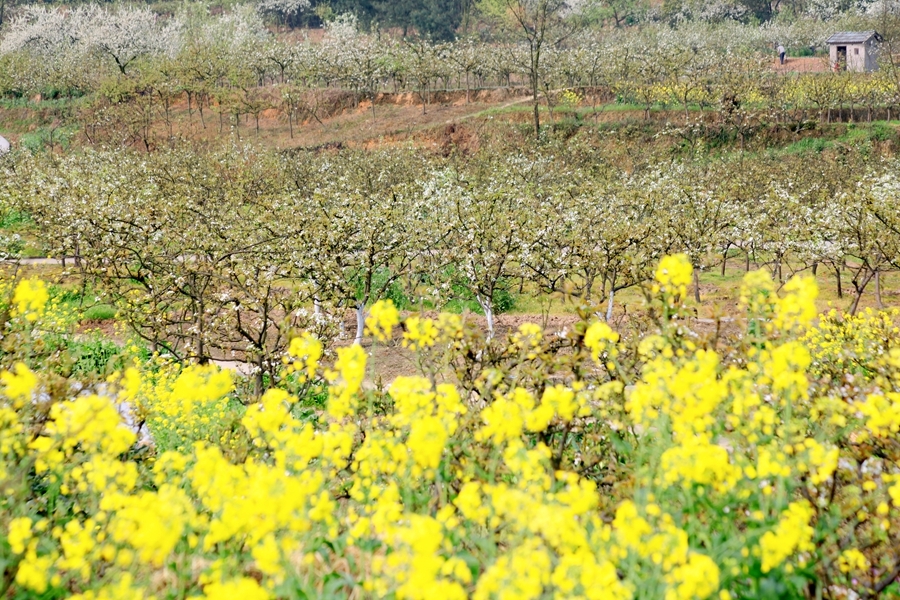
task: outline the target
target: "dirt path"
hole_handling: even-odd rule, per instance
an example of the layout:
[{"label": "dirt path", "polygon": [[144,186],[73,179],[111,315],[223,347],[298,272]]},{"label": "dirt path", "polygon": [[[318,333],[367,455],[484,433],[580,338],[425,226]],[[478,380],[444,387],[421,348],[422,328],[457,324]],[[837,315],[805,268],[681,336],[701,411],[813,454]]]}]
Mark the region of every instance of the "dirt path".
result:
[{"label": "dirt path", "polygon": [[7,259],[0,261],[0,263],[7,264],[16,264],[24,266],[33,266],[37,265],[42,266],[61,266],[64,264],[74,264],[74,258],[59,259],[42,257],[38,257],[36,258],[27,258]]},{"label": "dirt path", "polygon": [[533,101],[533,96],[528,96],[526,97],[507,102],[499,106],[496,106],[481,110],[453,119],[446,121],[444,125],[450,125],[481,116],[490,111],[501,111],[507,108],[520,104]]}]

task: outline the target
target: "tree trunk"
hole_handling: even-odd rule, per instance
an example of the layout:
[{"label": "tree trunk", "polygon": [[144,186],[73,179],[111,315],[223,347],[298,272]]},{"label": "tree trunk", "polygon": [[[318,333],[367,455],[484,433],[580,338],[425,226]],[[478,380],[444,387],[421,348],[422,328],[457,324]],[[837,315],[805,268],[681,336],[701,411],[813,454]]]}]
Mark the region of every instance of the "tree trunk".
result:
[{"label": "tree trunk", "polygon": [[614,298],[615,288],[611,285],[608,297],[608,304],[606,314],[606,321],[607,323],[611,321],[613,314]]},{"label": "tree trunk", "polygon": [[882,293],[880,271],[876,271],[875,276],[875,288],[877,308],[880,310],[884,310],[884,306],[882,298]]},{"label": "tree trunk", "polygon": [[488,339],[492,339],[494,336],[494,317],[491,300],[484,298],[479,294],[475,296],[484,313],[487,321],[488,333]]},{"label": "tree trunk", "polygon": [[836,285],[837,289],[837,295],[839,299],[843,299],[843,293],[841,275],[840,266],[835,266]]},{"label": "tree trunk", "polygon": [[855,296],[849,309],[849,313],[852,315],[855,315],[858,309],[858,305],[861,299],[862,293],[858,290]]},{"label": "tree trunk", "polygon": [[855,297],[849,311],[851,315],[855,315],[858,309],[858,306],[865,289],[874,276],[877,275],[877,272],[869,272],[860,280],[859,275],[860,275],[859,271],[852,281],[855,292]]},{"label": "tree trunk", "polygon": [[595,277],[589,269],[585,275],[584,300],[587,304],[591,301],[593,284],[594,286]]},{"label": "tree trunk", "polygon": [[357,345],[361,345],[363,337],[365,322],[365,304],[361,302],[356,305],[356,316],[357,326],[354,344]]},{"label": "tree trunk", "polygon": [[531,80],[533,96],[533,113],[535,138],[539,138],[540,130],[539,105],[539,66],[540,48],[532,45],[531,70]]},{"label": "tree trunk", "polygon": [[254,375],[254,394],[257,398],[263,395],[264,382],[263,360],[264,359],[260,358],[256,366],[256,371]]},{"label": "tree trunk", "polygon": [[701,301],[700,290],[699,269],[695,267],[693,271],[694,285],[694,293],[695,301],[699,304]]}]

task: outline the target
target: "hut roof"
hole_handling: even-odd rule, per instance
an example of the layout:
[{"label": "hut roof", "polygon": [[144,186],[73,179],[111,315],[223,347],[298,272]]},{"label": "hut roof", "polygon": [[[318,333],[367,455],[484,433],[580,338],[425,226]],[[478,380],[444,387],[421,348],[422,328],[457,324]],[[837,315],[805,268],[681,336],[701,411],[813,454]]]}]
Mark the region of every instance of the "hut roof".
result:
[{"label": "hut roof", "polygon": [[826,40],[826,44],[832,45],[839,44],[860,44],[867,43],[870,39],[875,38],[876,41],[881,42],[883,37],[874,30],[868,30],[870,31],[858,32],[839,32],[834,34]]}]

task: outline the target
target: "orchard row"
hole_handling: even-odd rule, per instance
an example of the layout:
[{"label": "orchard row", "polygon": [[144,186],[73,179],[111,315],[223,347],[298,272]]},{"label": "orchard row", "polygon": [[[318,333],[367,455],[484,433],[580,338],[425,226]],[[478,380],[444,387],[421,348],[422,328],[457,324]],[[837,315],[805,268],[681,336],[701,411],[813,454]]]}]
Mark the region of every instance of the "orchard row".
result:
[{"label": "orchard row", "polygon": [[[881,304],[881,275],[900,266],[900,212],[895,159],[866,159],[862,153],[823,153],[813,170],[805,156],[730,158],[702,163],[648,163],[627,171],[604,160],[591,145],[574,142],[518,151],[498,148],[450,158],[428,157],[408,149],[288,155],[242,149],[203,154],[184,150],[162,151],[148,155],[92,151],[62,158],[16,155],[5,162],[0,192],[9,210],[30,216],[52,256],[71,258],[86,280],[121,308],[119,314],[142,338],[178,357],[208,358],[237,357],[270,372],[296,330],[315,330],[324,340],[339,335],[344,312],[356,311],[358,341],[369,306],[386,297],[407,310],[437,309],[462,303],[486,315],[488,332],[494,332],[494,314],[507,308],[516,289],[544,298],[559,293],[610,318],[615,310],[617,293],[647,281],[661,255],[685,252],[696,272],[735,266],[763,265],[780,281],[804,269],[833,277],[851,312],[872,288]],[[695,277],[692,294],[701,301],[699,279]]]}]

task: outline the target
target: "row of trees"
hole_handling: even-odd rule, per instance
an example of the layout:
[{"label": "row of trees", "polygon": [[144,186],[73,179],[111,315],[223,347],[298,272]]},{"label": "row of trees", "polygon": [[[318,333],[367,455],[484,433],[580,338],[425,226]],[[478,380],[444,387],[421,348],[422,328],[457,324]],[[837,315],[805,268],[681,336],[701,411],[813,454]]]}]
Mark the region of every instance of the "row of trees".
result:
[{"label": "row of trees", "polygon": [[[896,162],[866,164],[863,158],[827,157],[813,170],[803,159],[746,159],[739,168],[730,164],[642,166],[629,174],[602,162],[586,146],[522,152],[484,152],[468,158],[427,159],[409,149],[290,157],[239,149],[207,156],[179,150],[140,155],[96,151],[59,160],[21,156],[6,163],[0,194],[16,210],[31,214],[58,256],[77,257],[82,274],[120,306],[121,315],[141,337],[179,357],[240,359],[258,364],[260,376],[272,369],[293,330],[314,329],[326,337],[338,334],[346,310],[357,313],[356,340],[361,340],[367,307],[385,296],[410,308],[442,307],[450,300],[477,303],[485,313],[489,330],[506,291],[518,285],[546,299],[561,291],[588,305],[601,302],[609,319],[619,292],[648,280],[660,255],[686,252],[698,271],[722,267],[728,259],[768,266],[780,281],[802,269],[830,269],[840,288],[852,287],[852,311],[873,281],[880,301],[880,274],[900,267],[900,210],[896,205]],[[699,279],[693,293],[700,299]]]},{"label": "row of trees", "polygon": [[[257,10],[240,9],[212,18],[199,6],[190,7],[164,22],[145,9],[110,9],[88,4],[63,13],[39,7],[28,8],[4,28],[0,49],[0,95],[89,94],[103,107],[125,103],[168,109],[175,101],[187,99],[188,109],[214,106],[229,115],[256,114],[270,107],[280,107],[289,121],[305,117],[320,102],[315,93],[335,89],[349,91],[357,101],[387,91],[417,92],[424,107],[435,90],[484,88],[526,85],[533,98],[536,131],[540,130],[539,102],[553,103],[553,92],[562,88],[583,88],[602,98],[614,97],[648,106],[661,101],[733,106],[761,103],[770,88],[779,87],[768,67],[773,41],[796,46],[819,45],[835,27],[860,28],[874,26],[857,16],[839,24],[800,20],[794,24],[753,27],[732,23],[714,27],[688,23],[677,28],[659,26],[613,32],[580,27],[587,22],[587,11],[570,11],[562,0],[505,0],[494,8],[500,38],[489,43],[468,38],[442,44],[360,32],[353,17],[341,17],[329,22],[323,41],[294,43],[271,37]],[[898,78],[889,63],[885,75],[874,87],[895,96]],[[793,100],[793,105],[818,106],[836,96],[829,87],[826,93]],[[872,97],[882,105],[892,105],[894,99]]]},{"label": "row of trees", "polygon": [[[534,104],[534,131],[540,131],[540,116],[547,107],[593,115],[606,103],[616,102],[640,109],[648,120],[654,110],[662,111],[667,124],[665,132],[693,144],[711,136],[723,136],[743,142],[776,122],[787,128],[804,128],[812,121],[869,121],[895,117],[900,113],[900,71],[887,68],[875,74],[849,73],[797,74],[790,77],[772,73],[766,62],[736,55],[724,63],[691,53],[660,53],[645,51],[617,60],[597,60],[592,53],[570,54],[553,64],[562,71],[554,78],[542,71],[544,85]],[[216,126],[221,134],[230,125],[238,138],[246,127],[260,135],[260,116],[275,117],[287,125],[292,138],[298,125],[323,121],[366,97],[371,97],[371,116],[377,121],[380,103],[392,100],[375,96],[381,81],[349,77],[353,90],[341,91],[289,79],[271,86],[255,86],[257,71],[249,70],[226,85],[210,86],[175,67],[119,81],[76,112],[87,141],[95,145],[136,146],[149,150],[173,144],[179,132]],[[410,60],[406,74],[426,112],[430,102],[445,101],[447,96],[433,92],[434,64]],[[442,73],[445,83],[456,77],[472,82],[470,74]]]}]

